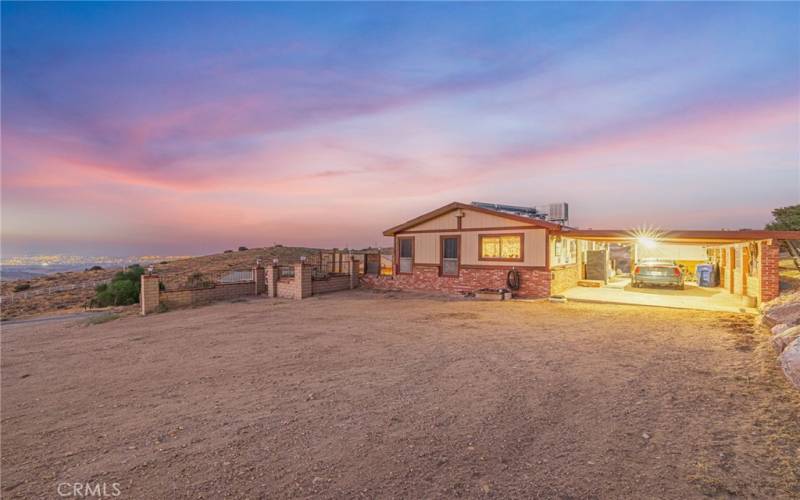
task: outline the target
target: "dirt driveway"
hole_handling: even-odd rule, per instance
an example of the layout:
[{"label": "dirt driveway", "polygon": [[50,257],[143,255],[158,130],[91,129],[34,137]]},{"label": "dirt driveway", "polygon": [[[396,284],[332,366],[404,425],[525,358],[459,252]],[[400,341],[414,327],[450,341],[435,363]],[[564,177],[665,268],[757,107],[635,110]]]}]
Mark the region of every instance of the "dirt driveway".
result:
[{"label": "dirt driveway", "polygon": [[565,498],[688,498],[706,495],[782,498],[800,497],[800,394],[789,390],[747,316],[613,305],[530,303],[494,303],[441,299],[408,294],[353,291],[295,302],[261,299],[88,325],[84,322],[24,324],[2,328],[2,497],[56,497],[59,483],[119,484],[120,498],[432,497]]}]

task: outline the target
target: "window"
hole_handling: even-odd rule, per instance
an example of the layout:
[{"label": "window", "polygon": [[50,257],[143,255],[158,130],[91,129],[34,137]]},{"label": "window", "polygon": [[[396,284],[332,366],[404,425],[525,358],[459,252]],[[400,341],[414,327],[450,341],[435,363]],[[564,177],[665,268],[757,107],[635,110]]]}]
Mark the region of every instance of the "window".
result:
[{"label": "window", "polygon": [[519,261],[523,261],[523,234],[507,234],[505,235],[480,235],[479,240],[480,251],[479,256],[479,260]]},{"label": "window", "polygon": [[459,272],[459,266],[460,236],[441,236],[440,240],[441,248],[441,274],[444,276],[458,276]]},{"label": "window", "polygon": [[413,270],[414,239],[413,238],[398,238],[399,250],[399,273],[404,274],[411,274]]},{"label": "window", "polygon": [[551,240],[551,248],[552,252],[550,258],[551,265],[558,266],[577,263],[577,245],[576,240],[559,236],[554,236]]}]

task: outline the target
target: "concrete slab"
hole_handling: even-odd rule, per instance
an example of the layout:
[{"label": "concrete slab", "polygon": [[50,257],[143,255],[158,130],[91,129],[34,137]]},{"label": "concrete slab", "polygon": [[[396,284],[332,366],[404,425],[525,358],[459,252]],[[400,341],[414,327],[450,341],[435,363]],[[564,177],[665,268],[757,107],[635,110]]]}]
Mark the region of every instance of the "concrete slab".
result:
[{"label": "concrete slab", "polygon": [[685,290],[681,290],[665,288],[632,288],[628,277],[615,280],[602,288],[574,287],[562,293],[568,300],[601,303],[610,303],[712,311],[725,312],[757,314],[758,309],[743,306],[740,298],[733,295],[721,288],[702,288],[692,283],[686,283]]}]

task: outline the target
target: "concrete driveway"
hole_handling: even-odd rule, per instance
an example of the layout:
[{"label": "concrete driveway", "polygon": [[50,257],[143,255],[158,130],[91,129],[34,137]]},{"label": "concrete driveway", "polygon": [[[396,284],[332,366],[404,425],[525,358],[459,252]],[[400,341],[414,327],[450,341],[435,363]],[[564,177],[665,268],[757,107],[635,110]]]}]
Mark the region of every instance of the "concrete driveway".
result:
[{"label": "concrete driveway", "polygon": [[693,283],[686,283],[685,290],[680,290],[663,287],[643,288],[633,288],[630,284],[630,278],[621,278],[599,288],[585,287],[574,287],[562,293],[568,300],[582,302],[609,303],[631,305],[638,305],[723,312],[756,314],[758,309],[744,306],[739,298],[720,288],[702,288]]}]

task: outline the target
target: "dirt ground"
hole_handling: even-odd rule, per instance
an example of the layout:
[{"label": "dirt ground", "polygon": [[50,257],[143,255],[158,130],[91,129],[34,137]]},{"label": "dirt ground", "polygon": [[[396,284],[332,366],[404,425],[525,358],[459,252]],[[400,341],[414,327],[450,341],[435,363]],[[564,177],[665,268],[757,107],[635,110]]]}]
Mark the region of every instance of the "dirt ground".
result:
[{"label": "dirt ground", "polygon": [[298,301],[259,299],[90,324],[83,320],[5,325],[2,334],[2,497],[8,498],[56,497],[58,483],[119,483],[120,498],[433,497],[586,498],[800,497],[800,395],[785,383],[751,316],[626,306],[532,302],[483,302],[354,290]]}]

